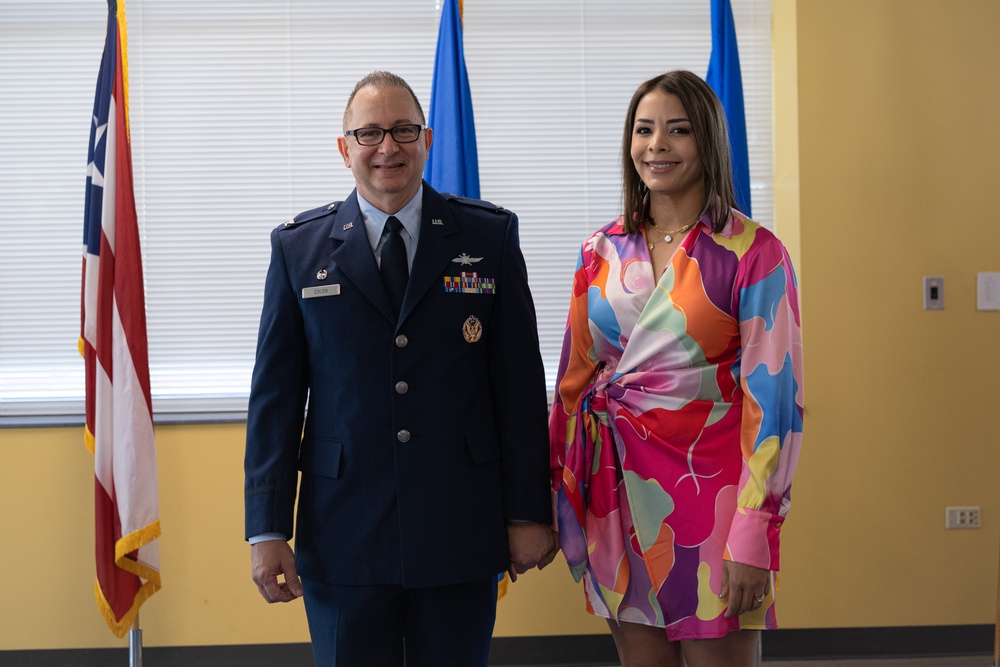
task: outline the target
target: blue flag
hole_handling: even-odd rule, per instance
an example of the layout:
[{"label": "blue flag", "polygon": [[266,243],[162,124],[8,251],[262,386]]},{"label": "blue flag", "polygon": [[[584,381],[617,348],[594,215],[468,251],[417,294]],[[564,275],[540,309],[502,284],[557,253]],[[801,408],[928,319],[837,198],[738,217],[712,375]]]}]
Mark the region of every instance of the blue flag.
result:
[{"label": "blue flag", "polygon": [[750,177],[745,114],[741,72],[734,19],[729,0],[711,0],[712,48],[706,80],[720,98],[726,114],[729,128],[732,157],[733,178],[738,208],[747,215],[751,217]]},{"label": "blue flag", "polygon": [[433,140],[423,176],[436,190],[478,199],[480,194],[477,148],[471,96],[464,56],[461,18],[457,0],[445,0],[441,16],[431,94],[429,125],[433,131]]}]

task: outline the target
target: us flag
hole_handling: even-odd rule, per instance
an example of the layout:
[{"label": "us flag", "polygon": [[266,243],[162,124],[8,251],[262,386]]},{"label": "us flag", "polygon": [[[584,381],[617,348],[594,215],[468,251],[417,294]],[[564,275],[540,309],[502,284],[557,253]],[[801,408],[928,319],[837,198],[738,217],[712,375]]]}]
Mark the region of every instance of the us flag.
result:
[{"label": "us flag", "polygon": [[155,444],[152,419],[141,250],[134,197],[128,115],[126,38],[124,1],[109,0],[106,40],[98,78],[89,145],[84,222],[80,351],[85,360],[86,394],[85,443],[94,456],[95,472],[96,580],[95,593],[101,613],[116,636],[123,637],[132,625],[143,602],[161,587],[157,541],[160,534]]}]

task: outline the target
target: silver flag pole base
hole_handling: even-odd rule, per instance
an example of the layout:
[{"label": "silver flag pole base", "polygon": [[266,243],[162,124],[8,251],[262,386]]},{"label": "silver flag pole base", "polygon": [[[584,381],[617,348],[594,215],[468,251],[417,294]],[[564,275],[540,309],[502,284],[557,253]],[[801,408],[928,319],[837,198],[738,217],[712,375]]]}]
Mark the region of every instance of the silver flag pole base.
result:
[{"label": "silver flag pole base", "polygon": [[142,667],[142,631],[139,625],[139,619],[137,615],[129,632],[129,663],[130,667]]}]

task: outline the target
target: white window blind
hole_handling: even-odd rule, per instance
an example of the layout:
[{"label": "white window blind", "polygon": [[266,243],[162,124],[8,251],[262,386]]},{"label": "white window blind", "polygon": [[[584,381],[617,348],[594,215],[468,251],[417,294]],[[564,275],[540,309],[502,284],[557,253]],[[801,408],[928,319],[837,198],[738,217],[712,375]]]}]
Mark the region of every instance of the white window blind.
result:
[{"label": "white window blind", "polygon": [[[143,246],[152,389],[156,416],[237,413],[245,410],[269,249],[269,229],[300,211],[346,197],[354,184],[335,147],[344,105],[355,82],[372,69],[390,69],[408,80],[428,111],[440,8],[435,0],[370,0],[362,4],[319,0],[131,0],[127,1],[131,127],[136,200]],[[554,380],[577,252],[585,236],[617,215],[621,207],[619,155],[623,118],[631,93],[643,79],[677,67],[705,76],[710,50],[709,0],[465,0],[465,48],[476,117],[482,196],[518,213],[550,386]],[[77,353],[84,183],[89,126],[106,19],[105,2],[0,0],[0,422],[12,424],[83,415],[83,363]],[[739,39],[747,112],[754,218],[772,225],[772,180],[770,0],[732,0]]]}]

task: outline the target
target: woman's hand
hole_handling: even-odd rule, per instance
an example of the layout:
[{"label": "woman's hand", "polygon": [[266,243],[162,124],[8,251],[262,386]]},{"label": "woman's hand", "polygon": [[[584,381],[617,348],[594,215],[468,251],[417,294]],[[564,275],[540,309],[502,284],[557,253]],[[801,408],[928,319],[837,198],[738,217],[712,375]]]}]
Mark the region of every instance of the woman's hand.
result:
[{"label": "woman's hand", "polygon": [[728,618],[750,611],[759,609],[770,591],[771,577],[768,570],[730,561],[724,561],[720,599],[728,599],[728,606],[724,616]]}]

